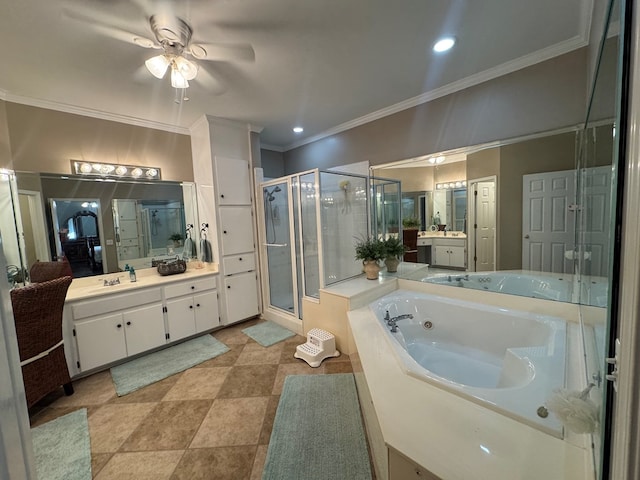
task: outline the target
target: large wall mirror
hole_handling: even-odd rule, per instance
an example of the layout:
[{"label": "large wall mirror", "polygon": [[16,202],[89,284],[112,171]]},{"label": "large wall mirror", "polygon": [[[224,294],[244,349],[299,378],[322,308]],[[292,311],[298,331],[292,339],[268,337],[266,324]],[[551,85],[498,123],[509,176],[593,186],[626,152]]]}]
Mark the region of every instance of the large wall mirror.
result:
[{"label": "large wall mirror", "polygon": [[[181,255],[188,224],[197,226],[197,209],[194,183],[163,181],[145,182],[98,179],[67,175],[25,172],[17,172],[1,184],[10,195],[4,196],[8,208],[2,210],[3,245],[10,262],[19,272],[12,281],[22,281],[32,264],[38,260],[53,260],[63,255],[70,261],[75,277],[81,277],[121,271],[128,264],[138,269],[152,267],[152,259],[166,255]],[[194,228],[190,233],[195,243],[198,230]],[[15,232],[15,236],[4,232]]]},{"label": "large wall mirror", "polygon": [[[373,175],[401,181],[403,216],[415,216],[419,220],[416,268],[400,270],[400,276],[415,280],[567,302],[579,302],[601,307],[607,304],[607,284],[611,182],[613,155],[613,120],[604,118],[583,132],[577,127],[484,145],[472,146],[452,152],[440,152],[372,168]],[[581,135],[587,135],[593,143],[593,158],[588,168],[576,169]],[[588,229],[591,242],[587,248],[576,243],[578,227]],[[578,260],[589,275],[589,282],[576,282],[575,271]],[[577,189],[580,181],[589,183],[589,191],[580,193]],[[581,227],[580,216],[591,216]],[[436,254],[445,247],[449,257]],[[421,263],[430,265],[428,269],[419,269]],[[590,208],[580,208],[581,202]]]}]

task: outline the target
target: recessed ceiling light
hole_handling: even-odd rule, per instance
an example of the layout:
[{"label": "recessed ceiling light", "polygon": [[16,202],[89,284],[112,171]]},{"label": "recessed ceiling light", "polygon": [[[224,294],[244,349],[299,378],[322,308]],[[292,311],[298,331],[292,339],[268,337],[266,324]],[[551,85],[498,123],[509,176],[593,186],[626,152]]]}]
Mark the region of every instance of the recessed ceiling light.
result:
[{"label": "recessed ceiling light", "polygon": [[452,37],[446,37],[439,40],[435,43],[433,47],[433,51],[439,53],[444,52],[450,49],[454,46],[456,40]]},{"label": "recessed ceiling light", "polygon": [[301,133],[305,130],[301,127],[298,126],[293,128],[293,132],[297,133]]}]

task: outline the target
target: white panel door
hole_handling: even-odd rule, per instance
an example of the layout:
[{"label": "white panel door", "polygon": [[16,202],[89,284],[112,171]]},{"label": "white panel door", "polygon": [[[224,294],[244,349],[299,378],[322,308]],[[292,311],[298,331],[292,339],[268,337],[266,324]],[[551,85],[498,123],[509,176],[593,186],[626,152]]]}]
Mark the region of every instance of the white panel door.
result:
[{"label": "white panel door", "polygon": [[573,260],[565,257],[565,252],[575,250],[575,212],[568,207],[576,202],[575,193],[575,171],[565,171],[542,173],[523,176],[523,215],[522,268],[528,270],[561,273],[573,273]]},{"label": "white panel door", "polygon": [[606,276],[608,272],[608,263],[611,192],[611,166],[604,166],[581,170],[581,183],[584,196],[584,207],[580,211],[582,218],[580,245],[583,251],[580,256],[580,272],[586,275],[597,276]]},{"label": "white panel door", "polygon": [[245,160],[227,158],[216,156],[215,161],[215,168],[218,205],[251,205],[251,187],[249,162]]},{"label": "white panel door", "polygon": [[495,270],[495,241],[496,219],[495,190],[495,182],[491,181],[489,182],[477,182],[474,193],[475,205],[475,271],[491,271]]},{"label": "white panel door", "polygon": [[247,252],[252,252],[254,249],[253,219],[250,206],[238,206],[236,207],[220,207],[219,211],[220,215],[220,225],[222,241],[222,255],[227,256]]}]

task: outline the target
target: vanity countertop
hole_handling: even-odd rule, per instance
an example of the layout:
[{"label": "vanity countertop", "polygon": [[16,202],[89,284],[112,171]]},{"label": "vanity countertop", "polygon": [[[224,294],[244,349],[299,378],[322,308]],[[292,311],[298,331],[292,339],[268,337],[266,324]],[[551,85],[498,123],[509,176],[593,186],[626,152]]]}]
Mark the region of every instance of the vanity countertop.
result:
[{"label": "vanity countertop", "polygon": [[[136,270],[136,282],[130,282],[129,276],[129,272],[119,272],[89,277],[73,279],[66,296],[66,302],[86,299],[143,288],[156,286],[181,281],[195,280],[205,276],[218,274],[218,263],[212,263],[210,264],[204,264],[203,268],[188,267],[187,271],[181,274],[162,276],[158,274],[156,268],[151,268]],[[110,281],[118,278],[121,283],[109,286],[104,286],[104,280]]]},{"label": "vanity countertop", "polygon": [[436,232],[428,231],[420,231],[418,234],[418,238],[455,238],[466,239],[467,235],[463,232],[449,231],[446,232],[446,236],[444,231],[434,231]]}]

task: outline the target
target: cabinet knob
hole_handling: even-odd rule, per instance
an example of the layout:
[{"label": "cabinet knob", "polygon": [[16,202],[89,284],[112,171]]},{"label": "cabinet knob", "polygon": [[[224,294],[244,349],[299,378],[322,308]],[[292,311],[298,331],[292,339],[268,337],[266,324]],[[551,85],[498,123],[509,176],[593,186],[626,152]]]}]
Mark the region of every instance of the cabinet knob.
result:
[{"label": "cabinet knob", "polygon": [[192,309],[193,309],[193,305],[189,305],[189,308]]},{"label": "cabinet knob", "polygon": [[196,307],[200,307],[200,306],[199,302],[197,305],[196,303]]},{"label": "cabinet knob", "polygon": [[224,194],[221,194],[221,198],[224,198]]},{"label": "cabinet knob", "polygon": [[227,234],[227,231],[225,230],[222,232],[225,234]]},{"label": "cabinet knob", "polygon": [[239,261],[242,261],[243,260],[241,256],[239,259]]},{"label": "cabinet knob", "polygon": [[128,326],[132,325],[131,324],[131,321],[127,321],[126,324]]},{"label": "cabinet knob", "polygon": [[230,289],[232,287],[229,285],[228,284],[227,289]]},{"label": "cabinet knob", "polygon": [[117,324],[117,328],[122,328],[122,324]]},{"label": "cabinet knob", "polygon": [[192,284],[191,289],[194,290],[195,288],[194,284],[193,286]]}]

